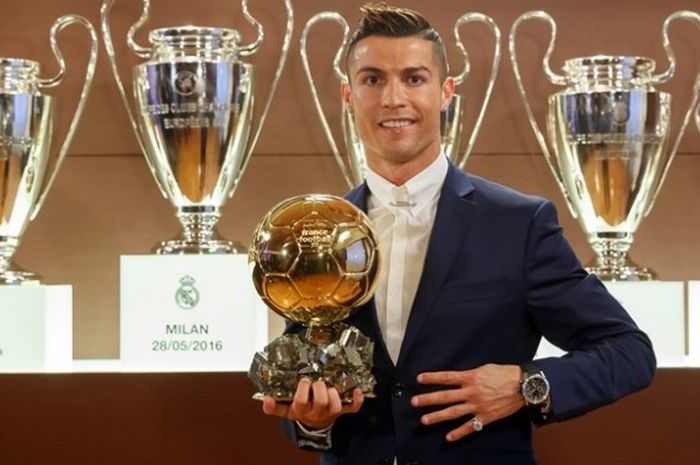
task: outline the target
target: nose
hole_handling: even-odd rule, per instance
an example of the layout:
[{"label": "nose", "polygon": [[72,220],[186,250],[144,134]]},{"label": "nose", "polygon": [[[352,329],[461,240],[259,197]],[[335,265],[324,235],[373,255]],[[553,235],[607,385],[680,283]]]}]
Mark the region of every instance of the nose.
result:
[{"label": "nose", "polygon": [[384,107],[389,108],[402,107],[406,102],[406,98],[405,89],[400,79],[390,79],[384,89],[382,103]]}]

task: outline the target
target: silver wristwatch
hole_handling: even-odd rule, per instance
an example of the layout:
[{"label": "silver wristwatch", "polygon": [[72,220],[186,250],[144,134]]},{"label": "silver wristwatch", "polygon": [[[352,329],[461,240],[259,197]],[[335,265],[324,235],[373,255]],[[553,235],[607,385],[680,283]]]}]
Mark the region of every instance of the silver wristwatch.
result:
[{"label": "silver wristwatch", "polygon": [[541,407],[548,401],[550,389],[549,384],[543,372],[533,363],[524,363],[520,365],[522,371],[522,375],[520,385],[520,391],[525,403],[526,407]]}]

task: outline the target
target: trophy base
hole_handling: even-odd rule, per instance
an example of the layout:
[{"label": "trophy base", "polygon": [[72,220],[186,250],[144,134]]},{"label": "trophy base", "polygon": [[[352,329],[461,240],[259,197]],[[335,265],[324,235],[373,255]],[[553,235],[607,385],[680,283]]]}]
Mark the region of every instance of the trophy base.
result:
[{"label": "trophy base", "polygon": [[342,323],[338,323],[327,327],[309,327],[301,338],[298,334],[286,334],[274,340],[261,352],[255,354],[248,375],[259,391],[252,397],[260,401],[265,396],[272,396],[277,402],[292,403],[298,383],[303,378],[308,378],[314,381],[319,380],[336,389],[343,403],[351,403],[355,388],[360,388],[366,397],[374,397],[374,388],[376,381],[371,372],[373,356],[373,342],[354,327]]},{"label": "trophy base", "polygon": [[0,271],[0,285],[11,285],[29,283],[40,283],[40,276],[36,274],[29,272],[15,269]]},{"label": "trophy base", "polygon": [[32,272],[26,271],[17,266],[8,256],[7,259],[0,260],[0,285],[12,285],[28,283],[34,283],[36,284],[40,283],[40,276]]},{"label": "trophy base", "polygon": [[602,281],[611,281],[632,282],[656,280],[656,273],[647,268],[638,266],[628,258],[623,265],[610,266],[609,264],[601,264],[599,259],[585,267],[588,272],[597,276]]},{"label": "trophy base", "polygon": [[201,254],[233,254],[242,253],[247,250],[243,245],[230,241],[220,239],[205,241],[193,241],[180,238],[162,242],[154,247],[152,250],[153,253],[161,255],[178,255]]},{"label": "trophy base", "polygon": [[628,252],[633,241],[632,232],[597,232],[589,235],[589,241],[597,256],[586,267],[588,272],[596,275],[601,281],[614,281],[631,282],[656,280],[656,275],[652,270],[638,265],[629,258]]}]

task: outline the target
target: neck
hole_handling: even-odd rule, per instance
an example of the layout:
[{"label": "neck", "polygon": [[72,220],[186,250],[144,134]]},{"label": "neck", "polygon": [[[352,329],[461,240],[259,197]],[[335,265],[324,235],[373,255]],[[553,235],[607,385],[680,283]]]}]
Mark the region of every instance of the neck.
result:
[{"label": "neck", "polygon": [[440,154],[440,150],[437,150],[431,157],[421,157],[408,161],[395,161],[384,159],[377,157],[368,157],[367,161],[372,170],[396,186],[401,186],[432,164]]}]

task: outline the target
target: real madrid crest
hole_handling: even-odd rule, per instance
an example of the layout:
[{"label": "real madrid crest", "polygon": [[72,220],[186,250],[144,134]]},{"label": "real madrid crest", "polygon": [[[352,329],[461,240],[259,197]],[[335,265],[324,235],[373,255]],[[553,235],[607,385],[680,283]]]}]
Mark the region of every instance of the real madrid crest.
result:
[{"label": "real madrid crest", "polygon": [[189,276],[185,276],[180,279],[180,286],[176,291],[175,296],[175,300],[178,306],[183,309],[188,310],[195,308],[199,302],[200,296],[198,289],[195,286],[195,279]]}]

